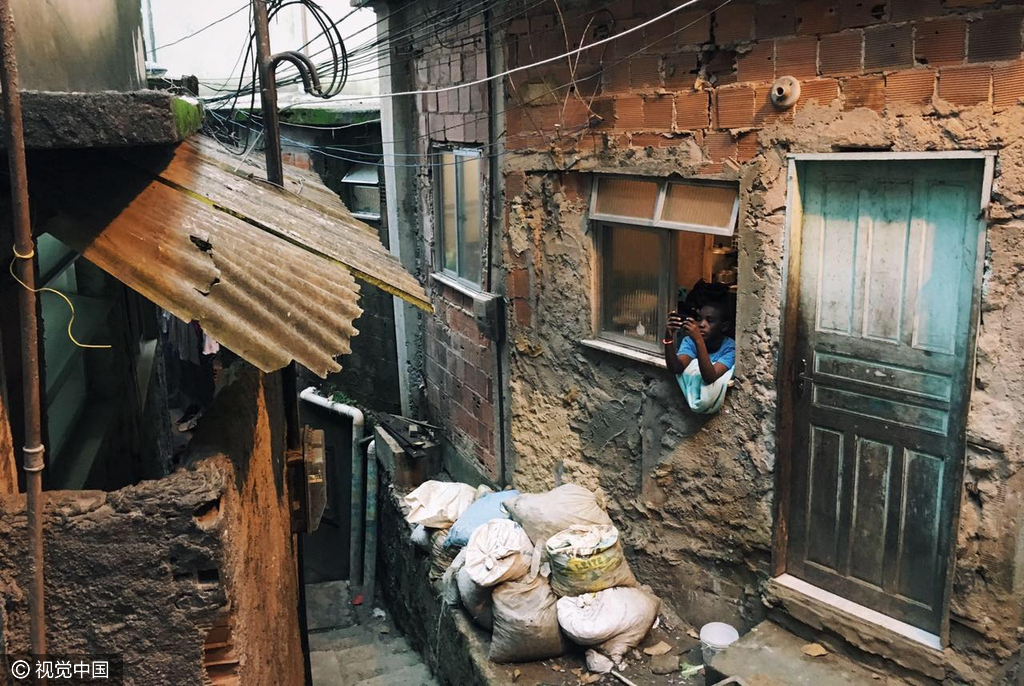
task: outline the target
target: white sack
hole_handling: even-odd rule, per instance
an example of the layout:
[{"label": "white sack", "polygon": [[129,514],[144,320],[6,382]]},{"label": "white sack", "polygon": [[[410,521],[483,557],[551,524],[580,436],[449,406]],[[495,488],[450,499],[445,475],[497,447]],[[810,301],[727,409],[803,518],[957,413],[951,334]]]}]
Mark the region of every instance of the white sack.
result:
[{"label": "white sack", "polygon": [[479,527],[473,532],[466,547],[466,562],[465,569],[474,582],[482,586],[489,587],[521,577],[529,571],[534,548],[524,529],[510,519],[494,519]]},{"label": "white sack", "polygon": [[411,542],[425,552],[430,552],[431,545],[430,542],[430,532],[422,525],[417,525],[412,531],[410,537]]},{"label": "white sack", "polygon": [[500,663],[542,660],[560,655],[564,652],[565,644],[559,628],[556,598],[545,578],[540,575],[526,577],[519,581],[510,581],[495,587],[492,594],[493,610],[493,630],[489,657],[491,661]]},{"label": "white sack", "polygon": [[421,524],[430,528],[447,528],[456,522],[477,496],[477,490],[467,484],[436,481],[426,481],[403,498],[405,503],[411,509],[405,520],[411,524]]},{"label": "white sack", "polygon": [[638,646],[653,626],[660,608],[660,599],[638,588],[611,588],[596,593],[558,599],[557,610],[559,625],[572,641],[584,646],[599,646],[600,650],[618,662],[629,649]]},{"label": "white sack", "polygon": [[583,487],[573,484],[566,484],[542,494],[525,494],[507,501],[505,505],[514,521],[518,522],[537,546],[543,546],[548,538],[563,530],[575,525],[612,525],[612,521],[603,508],[604,503],[596,494]]},{"label": "white sack", "polygon": [[463,607],[472,620],[481,627],[488,630],[492,629],[492,588],[481,586],[472,580],[463,565],[455,574],[458,591]]},{"label": "white sack", "polygon": [[460,600],[460,594],[457,579],[457,574],[463,567],[465,563],[465,553],[463,549],[455,558],[441,577],[441,596],[444,603],[451,606],[457,605]]}]

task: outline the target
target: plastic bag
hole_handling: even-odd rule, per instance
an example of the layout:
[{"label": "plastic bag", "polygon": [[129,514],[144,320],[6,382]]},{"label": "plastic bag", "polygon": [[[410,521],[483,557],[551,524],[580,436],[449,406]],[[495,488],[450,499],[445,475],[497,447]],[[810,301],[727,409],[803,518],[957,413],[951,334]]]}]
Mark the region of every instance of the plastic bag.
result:
[{"label": "plastic bag", "polygon": [[431,564],[428,574],[430,581],[435,581],[441,578],[458,554],[457,550],[445,548],[444,543],[448,534],[448,529],[438,529],[431,536]]},{"label": "plastic bag", "polygon": [[628,650],[640,644],[655,622],[660,606],[660,599],[645,591],[637,588],[611,588],[592,594],[562,598],[557,601],[557,611],[560,628],[575,642],[584,646],[599,646],[602,651],[618,663]]},{"label": "plastic bag", "polygon": [[446,544],[449,547],[464,547],[472,534],[478,527],[493,519],[501,519],[508,518],[507,510],[503,507],[503,503],[512,498],[520,496],[517,490],[508,490],[484,495],[475,500],[459,518],[451,528]]},{"label": "plastic bag", "polygon": [[536,545],[542,546],[548,538],[563,530],[575,525],[612,525],[612,521],[603,508],[603,503],[596,494],[583,487],[573,484],[567,484],[542,494],[526,494],[510,500],[505,505],[513,519],[521,525]]},{"label": "plastic bag", "polygon": [[547,579],[540,575],[530,575],[519,581],[510,581],[497,586],[493,591],[493,630],[489,658],[496,663],[525,662],[555,657],[562,654],[565,649],[564,639],[559,629],[556,597],[550,588]]},{"label": "plastic bag", "polygon": [[430,532],[422,525],[417,525],[412,531],[410,538],[411,542],[425,552],[430,552]]},{"label": "plastic bag", "polygon": [[404,497],[404,501],[411,509],[405,520],[411,524],[421,524],[430,528],[447,528],[456,522],[477,496],[477,490],[467,484],[436,481],[427,481]]},{"label": "plastic bag", "polygon": [[485,629],[492,630],[492,588],[484,587],[473,581],[463,565],[455,574],[458,591],[463,607],[475,623]]},{"label": "plastic bag", "polygon": [[571,527],[556,534],[547,540],[546,551],[551,567],[550,583],[554,592],[560,596],[575,596],[621,586],[636,586],[636,581],[627,563],[619,541],[618,530],[613,526],[590,525]]},{"label": "plastic bag", "polygon": [[534,547],[524,530],[516,523],[507,519],[494,519],[475,529],[466,546],[466,562],[465,569],[474,582],[485,587],[492,586],[521,577],[529,571]]}]

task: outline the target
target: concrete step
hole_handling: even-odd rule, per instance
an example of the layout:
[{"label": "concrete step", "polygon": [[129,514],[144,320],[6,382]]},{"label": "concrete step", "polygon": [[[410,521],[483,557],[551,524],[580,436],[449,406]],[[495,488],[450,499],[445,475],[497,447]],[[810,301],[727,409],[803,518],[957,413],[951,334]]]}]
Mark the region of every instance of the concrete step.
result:
[{"label": "concrete step", "polygon": [[370,643],[374,641],[374,635],[365,627],[357,625],[340,629],[309,633],[309,645],[311,651],[336,651]]},{"label": "concrete step", "polygon": [[712,659],[708,666],[708,683],[731,677],[737,677],[749,684],[785,684],[789,686],[879,686],[904,683],[875,672],[842,655],[830,652],[820,657],[811,657],[802,652],[808,642],[771,622],[764,621]]},{"label": "concrete step", "polygon": [[428,668],[422,664],[417,664],[386,674],[355,682],[354,686],[438,686]]}]

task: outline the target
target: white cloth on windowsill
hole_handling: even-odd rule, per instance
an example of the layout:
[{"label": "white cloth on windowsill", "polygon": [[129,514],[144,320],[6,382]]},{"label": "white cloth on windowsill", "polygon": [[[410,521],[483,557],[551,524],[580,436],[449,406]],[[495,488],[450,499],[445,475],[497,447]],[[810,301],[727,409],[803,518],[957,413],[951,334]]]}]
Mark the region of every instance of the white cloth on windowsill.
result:
[{"label": "white cloth on windowsill", "polygon": [[677,380],[691,410],[696,413],[705,414],[713,414],[720,410],[724,402],[728,387],[733,375],[733,368],[730,368],[712,384],[705,384],[700,372],[698,359],[693,359],[682,373],[677,376]]}]

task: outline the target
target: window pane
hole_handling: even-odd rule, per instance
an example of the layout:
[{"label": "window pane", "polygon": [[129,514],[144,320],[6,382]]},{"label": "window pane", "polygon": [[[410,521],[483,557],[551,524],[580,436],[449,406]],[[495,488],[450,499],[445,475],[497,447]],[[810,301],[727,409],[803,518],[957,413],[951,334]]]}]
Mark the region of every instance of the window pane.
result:
[{"label": "window pane", "polygon": [[603,259],[603,330],[652,344],[657,340],[661,308],[668,309],[659,300],[662,266],[662,250],[663,232],[621,227],[606,227],[604,234]]},{"label": "window pane", "polygon": [[730,228],[734,204],[738,194],[736,190],[728,187],[694,184],[686,184],[670,183],[668,187],[662,214],[661,220],[704,226]]},{"label": "window pane", "polygon": [[598,213],[624,217],[632,217],[653,220],[659,187],[658,182],[633,179],[617,178],[601,178],[598,182],[596,209]]},{"label": "window pane", "polygon": [[348,209],[353,212],[364,214],[371,214],[380,217],[380,191],[378,186],[363,186],[355,185],[350,187],[350,205]]},{"label": "window pane", "polygon": [[461,235],[460,244],[459,276],[477,284],[481,284],[482,254],[482,234],[481,161],[479,157],[462,156],[459,168],[460,198],[461,202],[460,215]]},{"label": "window pane", "polygon": [[457,271],[457,229],[455,209],[456,205],[456,178],[455,155],[451,153],[443,153],[439,155],[440,163],[439,174],[441,181],[438,200],[441,211],[440,215],[441,229],[440,233],[442,264],[443,269]]}]

